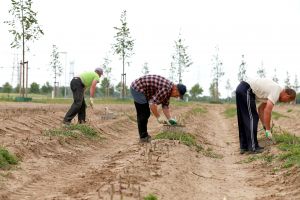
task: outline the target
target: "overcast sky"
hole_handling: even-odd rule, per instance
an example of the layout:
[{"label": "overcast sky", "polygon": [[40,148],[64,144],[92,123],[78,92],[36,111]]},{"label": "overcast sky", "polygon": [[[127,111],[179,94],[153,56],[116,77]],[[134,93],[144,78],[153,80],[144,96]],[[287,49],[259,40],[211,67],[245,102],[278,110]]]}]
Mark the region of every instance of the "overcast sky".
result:
[{"label": "overcast sky", "polygon": [[[33,10],[38,12],[37,18],[45,33],[40,39],[31,45],[31,51],[27,55],[30,67],[29,82],[37,82],[43,85],[46,81],[53,82],[53,77],[49,64],[53,44],[57,45],[59,51],[68,53],[60,56],[64,67],[67,62],[66,80],[68,86],[69,84],[70,61],[74,61],[74,68],[75,74],[88,70],[92,70],[101,65],[107,53],[113,61],[111,65],[113,78],[113,84],[119,82],[122,68],[122,64],[117,55],[109,54],[116,32],[113,27],[120,26],[120,15],[123,10],[127,10],[127,19],[132,38],[135,39],[134,54],[130,60],[130,67],[126,66],[127,84],[142,75],[142,66],[147,61],[151,74],[159,74],[168,77],[171,57],[174,51],[174,43],[180,32],[185,43],[188,47],[187,51],[194,63],[183,76],[183,83],[190,87],[198,83],[204,88],[204,94],[209,94],[209,84],[211,83],[212,57],[215,52],[215,47],[219,46],[219,54],[226,75],[221,80],[220,88],[223,97],[227,95],[225,88],[226,79],[230,79],[233,90],[238,84],[237,76],[238,68],[241,62],[241,55],[244,54],[247,68],[247,75],[251,77],[257,76],[256,71],[263,64],[267,73],[267,77],[272,78],[276,67],[280,84],[283,86],[287,70],[291,76],[292,84],[296,73],[300,79],[300,0],[294,0],[194,0],[154,0],[150,1],[138,0],[111,0],[107,1],[93,0],[33,0]],[[18,53],[18,61],[21,57],[21,50],[11,49],[9,45],[13,38],[8,31],[8,26],[2,22],[11,19],[8,13],[10,6],[10,0],[0,0],[0,85],[12,81],[12,67],[17,58],[14,54]],[[61,85],[65,85],[65,74],[61,78]],[[17,83],[16,70],[12,85]]]}]

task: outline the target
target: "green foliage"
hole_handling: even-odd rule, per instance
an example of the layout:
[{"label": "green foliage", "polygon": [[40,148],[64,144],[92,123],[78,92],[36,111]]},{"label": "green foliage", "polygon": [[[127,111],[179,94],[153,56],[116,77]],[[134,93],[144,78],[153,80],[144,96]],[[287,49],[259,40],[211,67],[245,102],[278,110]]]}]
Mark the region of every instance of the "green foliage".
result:
[{"label": "green foliage", "polygon": [[33,82],[30,86],[30,93],[32,93],[36,94],[40,93],[40,89],[39,86],[40,88],[39,84],[38,84],[35,82]]},{"label": "green foliage", "polygon": [[45,133],[50,136],[57,136],[72,137],[77,138],[81,135],[91,139],[100,137],[97,131],[91,127],[85,124],[75,124],[77,125],[73,125],[62,127],[62,128],[47,130]]},{"label": "green foliage", "polygon": [[182,78],[185,68],[187,68],[191,65],[193,64],[190,57],[187,53],[187,48],[189,47],[184,45],[184,41],[182,38],[180,33],[177,41],[175,41],[175,51],[173,55],[172,56],[172,62],[170,71],[171,73],[170,77],[172,77],[171,81],[175,81],[174,78],[174,73],[178,75],[178,79],[176,81],[178,80],[179,83],[182,83]]},{"label": "green foliage", "polygon": [[293,109],[288,109],[287,111],[288,113],[293,111]]},{"label": "green foliage", "polygon": [[2,91],[3,93],[7,93],[7,94],[11,93],[13,89],[11,85],[7,82],[3,85]]},{"label": "green foliage", "polygon": [[222,76],[224,76],[225,73],[222,68],[223,63],[222,62],[219,55],[219,49],[220,48],[216,47],[216,54],[213,55],[212,62],[213,67],[212,70],[213,80],[210,86],[210,93],[214,100],[215,101],[219,101],[220,92],[219,91],[219,84],[221,80],[220,80]]},{"label": "green foliage", "polygon": [[0,147],[0,169],[5,169],[10,167],[10,165],[16,165],[18,162],[18,160],[16,156],[10,153],[9,152],[9,151],[2,147]]},{"label": "green foliage", "polygon": [[114,93],[114,88],[111,84],[108,78],[106,76],[101,82],[99,92],[100,90],[100,95],[103,96],[108,97],[113,95]]},{"label": "green foliage", "polygon": [[235,108],[229,107],[231,108],[227,108],[224,112],[224,114],[227,118],[231,118],[236,116],[237,112],[236,108]]},{"label": "green foliage", "polygon": [[192,101],[193,100],[196,100],[198,96],[202,94],[203,90],[198,83],[197,84],[193,86],[189,92],[191,96]]},{"label": "green foliage", "polygon": [[272,114],[272,118],[276,120],[277,120],[281,117],[288,117],[280,113],[273,111]]},{"label": "green foliage", "polygon": [[192,111],[193,114],[202,113],[207,113],[207,110],[206,109],[201,107],[196,107],[198,108],[193,108]]},{"label": "green foliage", "polygon": [[46,82],[41,88],[41,92],[44,94],[45,94],[52,93],[50,92],[54,89],[53,88],[49,83],[50,82]]},{"label": "green foliage", "polygon": [[158,200],[158,199],[154,194],[150,194],[146,196],[145,195],[144,200]]},{"label": "green foliage", "polygon": [[[11,0],[11,4],[12,6],[9,12],[13,17],[14,18],[10,21],[6,21],[3,23],[7,23],[10,27],[9,32],[13,35],[14,39],[11,43],[11,47],[13,48],[17,48],[21,47],[21,44],[24,38],[24,41],[33,41],[39,39],[40,36],[44,34],[43,31],[39,25],[37,19],[36,20],[37,13],[32,10],[32,0],[21,0],[23,1],[15,0]],[[22,49],[25,49],[24,45]],[[26,49],[29,49],[28,45]]]},{"label": "green foliage", "polygon": [[167,132],[162,132],[156,135],[155,138],[156,139],[161,139],[178,140],[180,141],[184,144],[188,146],[195,146],[197,145],[196,141],[195,136],[192,135],[187,133],[181,132],[173,132],[165,131]]},{"label": "green foliage", "polygon": [[[114,54],[118,54],[119,55],[121,60],[122,60],[123,70],[122,75],[125,75],[125,59],[130,57],[133,53],[134,40],[131,38],[130,33],[127,22],[127,17],[126,10],[124,10],[121,15],[121,20],[120,18],[121,23],[121,27],[114,27],[114,28],[117,32],[116,36],[113,37],[117,40],[116,41],[112,46],[113,46]],[[125,95],[125,77],[123,76],[122,82],[121,87],[122,85],[121,95],[122,93],[122,99],[124,99]]]}]

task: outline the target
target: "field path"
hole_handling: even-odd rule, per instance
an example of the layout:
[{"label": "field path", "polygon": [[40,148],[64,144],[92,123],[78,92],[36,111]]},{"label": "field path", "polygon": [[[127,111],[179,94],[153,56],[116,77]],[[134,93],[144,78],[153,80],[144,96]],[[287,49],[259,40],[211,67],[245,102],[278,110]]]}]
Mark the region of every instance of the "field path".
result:
[{"label": "field path", "polygon": [[[274,174],[268,168],[262,168],[262,163],[240,163],[250,157],[247,155],[240,155],[236,118],[225,118],[224,112],[229,105],[199,104],[180,105],[172,107],[171,113],[186,125],[183,131],[194,135],[198,144],[204,148],[198,153],[194,147],[189,147],[177,141],[165,140],[154,140],[149,144],[139,144],[134,105],[109,105],[117,116],[116,119],[102,120],[100,116],[106,105],[98,105],[94,111],[88,110],[89,124],[98,130],[105,139],[100,141],[95,141],[84,138],[79,140],[70,138],[64,139],[52,138],[43,134],[44,130],[60,127],[66,105],[41,106],[36,108],[34,104],[25,108],[5,106],[5,110],[2,112],[0,130],[3,144],[18,153],[23,159],[18,167],[9,171],[0,171],[0,199],[6,200],[25,199],[57,200],[74,199],[96,199],[109,200],[113,199],[138,200],[151,193],[155,194],[159,200],[200,200],[204,199],[217,200],[250,200],[255,199],[274,200],[286,199],[289,193],[296,198],[300,195],[297,189],[297,175],[294,179],[295,186],[287,185],[282,173]],[[152,115],[149,121],[149,133],[153,136],[164,130],[162,126],[158,124]],[[205,112],[193,112],[200,108]]]}]

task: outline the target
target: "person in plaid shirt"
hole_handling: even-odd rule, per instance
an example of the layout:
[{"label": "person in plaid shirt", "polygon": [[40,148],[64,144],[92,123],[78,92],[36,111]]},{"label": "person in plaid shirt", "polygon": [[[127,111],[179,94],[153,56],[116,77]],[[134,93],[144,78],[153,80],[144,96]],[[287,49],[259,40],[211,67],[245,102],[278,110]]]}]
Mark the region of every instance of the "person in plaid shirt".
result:
[{"label": "person in plaid shirt", "polygon": [[[157,119],[158,123],[164,124],[167,123],[171,125],[175,125],[177,124],[176,120],[172,118],[169,109],[169,103],[170,97],[180,97],[182,100],[186,90],[186,86],[182,84],[175,84],[167,79],[161,76],[157,75],[146,75],[139,78],[132,82],[130,89],[132,95],[134,99],[134,102],[137,113],[137,117],[138,129],[141,142],[150,142],[151,138],[147,131],[147,126],[148,120],[150,116],[150,110]],[[161,103],[163,112],[167,120],[165,120],[160,116],[157,107]]]}]

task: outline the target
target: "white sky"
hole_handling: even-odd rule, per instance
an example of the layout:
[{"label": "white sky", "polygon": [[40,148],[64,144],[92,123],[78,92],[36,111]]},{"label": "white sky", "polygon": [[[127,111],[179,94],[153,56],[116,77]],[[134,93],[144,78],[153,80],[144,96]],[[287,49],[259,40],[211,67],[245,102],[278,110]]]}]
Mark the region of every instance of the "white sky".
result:
[{"label": "white sky", "polygon": [[[189,88],[198,83],[204,88],[204,94],[209,95],[209,86],[211,82],[212,56],[215,52],[215,46],[219,46],[219,55],[222,61],[225,74],[221,81],[220,88],[223,97],[227,95],[225,88],[226,79],[229,79],[234,90],[238,83],[237,76],[242,54],[244,54],[247,65],[247,75],[254,77],[262,61],[267,73],[267,77],[272,78],[276,67],[281,86],[286,76],[286,70],[291,76],[292,84],[296,73],[300,80],[300,60],[299,56],[300,48],[300,0],[294,0],[194,0],[153,0],[149,1],[139,0],[71,0],[33,0],[33,10],[38,12],[37,18],[45,33],[43,37],[31,45],[31,52],[27,54],[30,67],[29,82],[37,82],[43,85],[46,81],[53,82],[49,63],[53,44],[57,45],[60,51],[67,52],[67,56],[61,53],[61,61],[64,67],[67,59],[67,85],[69,85],[69,61],[75,61],[75,74],[87,70],[92,70],[102,64],[106,53],[110,51],[116,33],[113,27],[120,27],[120,15],[123,10],[127,10],[127,21],[131,32],[131,36],[135,39],[134,54],[130,60],[130,68],[126,67],[127,79],[127,85],[143,74],[141,72],[144,62],[148,62],[151,74],[159,74],[168,77],[169,68],[174,48],[174,43],[180,32],[188,47],[187,51],[194,63],[183,76],[183,82]],[[0,85],[12,81],[12,68],[14,60],[14,53],[19,53],[19,61],[21,52],[10,48],[11,36],[8,32],[8,25],[2,22],[11,18],[8,12],[10,5],[10,0],[0,0]],[[114,84],[119,83],[122,65],[117,55],[108,54],[113,61],[111,65]],[[61,85],[65,84],[64,74],[61,79]],[[13,85],[16,85],[17,79],[15,75]]]}]

